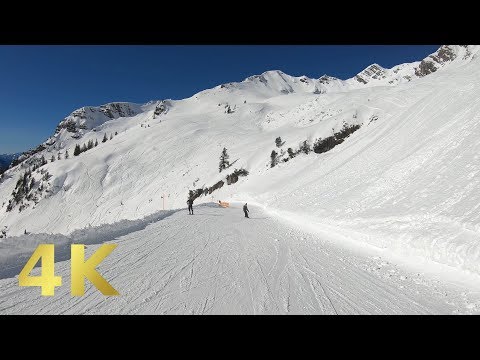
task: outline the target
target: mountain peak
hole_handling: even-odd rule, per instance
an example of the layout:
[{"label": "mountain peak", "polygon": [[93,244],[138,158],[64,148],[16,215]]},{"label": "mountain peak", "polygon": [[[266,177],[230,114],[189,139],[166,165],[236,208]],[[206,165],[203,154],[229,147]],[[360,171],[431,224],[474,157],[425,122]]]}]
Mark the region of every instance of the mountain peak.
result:
[{"label": "mountain peak", "polygon": [[141,112],[140,105],[126,102],[111,102],[97,107],[87,106],[78,109],[74,111],[60,122],[57,127],[55,134],[59,133],[64,129],[68,132],[73,133],[73,136],[78,135],[83,130],[90,130],[102,124],[107,121],[123,117],[133,116]]},{"label": "mountain peak", "polygon": [[326,74],[324,74],[317,80],[322,84],[328,84],[332,82],[333,81],[338,81],[339,79],[335,77],[330,76]]},{"label": "mountain peak", "polygon": [[357,81],[361,83],[366,84],[372,79],[384,79],[386,76],[386,69],[379,65],[375,63],[370,65],[354,77]]},{"label": "mountain peak", "polygon": [[480,47],[476,45],[442,45],[438,50],[421,61],[419,65],[415,69],[415,75],[422,77],[435,72],[446,65],[454,62],[460,64],[470,61],[475,57]]},{"label": "mountain peak", "polygon": [[283,71],[279,70],[270,70],[263,72],[262,75],[286,75]]},{"label": "mountain peak", "polygon": [[259,81],[263,83],[265,83],[269,81],[267,80],[273,79],[282,78],[286,76],[289,77],[289,75],[288,75],[283,72],[279,70],[268,70],[259,75],[255,75],[247,77],[244,81],[245,82],[254,82]]}]

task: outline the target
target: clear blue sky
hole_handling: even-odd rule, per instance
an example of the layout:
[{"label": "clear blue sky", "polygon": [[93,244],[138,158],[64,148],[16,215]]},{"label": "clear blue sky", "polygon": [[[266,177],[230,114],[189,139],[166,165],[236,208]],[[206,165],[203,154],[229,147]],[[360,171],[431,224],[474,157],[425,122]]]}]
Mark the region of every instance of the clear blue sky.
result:
[{"label": "clear blue sky", "polygon": [[59,121],[76,109],[83,106],[95,106],[114,101],[126,101],[140,103],[164,98],[179,99],[188,97],[199,91],[227,82],[240,81],[249,76],[277,69],[294,76],[304,75],[315,78],[325,74],[344,79],[351,77],[373,62],[386,67],[391,67],[400,63],[419,60],[438,49],[439,45],[417,46],[279,46],[219,46],[0,46],[0,154],[23,151],[38,145],[52,134]]}]

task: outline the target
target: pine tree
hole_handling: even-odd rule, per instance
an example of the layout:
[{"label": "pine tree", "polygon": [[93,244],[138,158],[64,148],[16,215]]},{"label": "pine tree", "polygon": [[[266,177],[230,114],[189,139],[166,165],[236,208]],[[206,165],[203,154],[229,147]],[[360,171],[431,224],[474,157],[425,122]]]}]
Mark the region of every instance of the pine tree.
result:
[{"label": "pine tree", "polygon": [[115,136],[119,135],[118,134],[117,130],[115,133]]},{"label": "pine tree", "polygon": [[278,155],[276,151],[274,149],[271,154],[271,165],[270,163],[271,168],[275,167],[278,163],[278,157],[277,157]]},{"label": "pine tree", "polygon": [[295,156],[295,154],[292,148],[288,148],[287,151],[288,154],[290,158],[294,158]]},{"label": "pine tree", "polygon": [[74,156],[76,156],[80,155],[81,151],[80,145],[78,144],[76,144],[74,151]]},{"label": "pine tree", "polygon": [[84,144],[86,143],[84,143],[81,149],[81,152],[86,152],[87,150],[87,146]]},{"label": "pine tree", "polygon": [[98,141],[96,138],[94,146],[97,147],[98,145]]},{"label": "pine tree", "polygon": [[47,161],[43,155],[42,154],[41,161],[42,166],[48,163],[47,162]]},{"label": "pine tree", "polygon": [[68,150],[66,150],[65,155],[65,159],[68,159],[69,158],[69,154]]},{"label": "pine tree", "polygon": [[61,155],[62,154],[58,153],[57,158],[59,160],[61,160]]},{"label": "pine tree", "polygon": [[93,140],[90,139],[88,142],[87,147],[88,150],[92,149],[94,146]]},{"label": "pine tree", "polygon": [[108,139],[106,133],[105,132],[102,142],[105,143]]},{"label": "pine tree", "polygon": [[280,148],[283,144],[281,137],[277,137],[275,140],[275,142],[276,146]]},{"label": "pine tree", "polygon": [[225,169],[229,166],[229,160],[228,162],[229,156],[227,152],[227,149],[224,147],[221,154],[220,159],[219,168],[219,172],[220,172]]},{"label": "pine tree", "polygon": [[55,157],[53,154],[50,160],[52,161],[50,162],[53,162],[55,161]]},{"label": "pine tree", "polygon": [[113,139],[113,135],[111,133],[110,136],[110,140]]}]

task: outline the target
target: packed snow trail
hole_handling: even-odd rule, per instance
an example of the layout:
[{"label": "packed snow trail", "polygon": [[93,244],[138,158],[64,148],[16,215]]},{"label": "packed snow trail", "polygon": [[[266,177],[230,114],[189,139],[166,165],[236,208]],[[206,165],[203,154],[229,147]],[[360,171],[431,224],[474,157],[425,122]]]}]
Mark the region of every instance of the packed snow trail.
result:
[{"label": "packed snow trail", "polygon": [[[251,219],[244,218],[241,204],[233,204],[231,208],[220,208],[215,204],[194,207],[194,215],[188,215],[186,209],[153,223],[142,230],[130,233],[113,241],[119,246],[100,264],[99,271],[121,294],[116,297],[105,297],[87,281],[85,296],[77,298],[70,297],[70,261],[56,262],[56,274],[63,276],[63,286],[56,288],[54,297],[41,297],[39,287],[19,287],[17,277],[0,280],[0,314],[288,314],[382,314],[475,313],[480,310],[480,292],[447,284],[405,271],[379,258],[359,255],[287,224],[257,207],[249,206]],[[86,256],[90,256],[100,245],[87,245]],[[38,267],[33,274],[39,274]]]}]

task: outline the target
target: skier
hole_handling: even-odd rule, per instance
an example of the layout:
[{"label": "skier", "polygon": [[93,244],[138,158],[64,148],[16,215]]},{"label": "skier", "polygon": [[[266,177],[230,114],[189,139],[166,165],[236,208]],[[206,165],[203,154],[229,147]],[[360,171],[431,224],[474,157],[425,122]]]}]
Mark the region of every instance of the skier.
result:
[{"label": "skier", "polygon": [[245,203],[244,207],[243,205],[243,210],[246,218],[249,218],[248,214],[249,210],[248,211],[247,203]]},{"label": "skier", "polygon": [[189,198],[187,201],[188,206],[189,214],[193,215],[193,199]]}]

